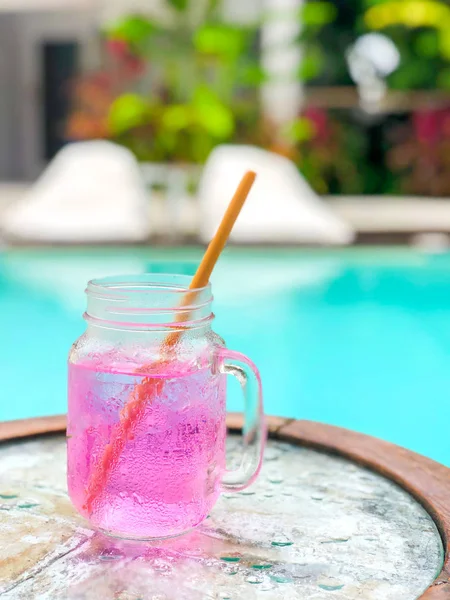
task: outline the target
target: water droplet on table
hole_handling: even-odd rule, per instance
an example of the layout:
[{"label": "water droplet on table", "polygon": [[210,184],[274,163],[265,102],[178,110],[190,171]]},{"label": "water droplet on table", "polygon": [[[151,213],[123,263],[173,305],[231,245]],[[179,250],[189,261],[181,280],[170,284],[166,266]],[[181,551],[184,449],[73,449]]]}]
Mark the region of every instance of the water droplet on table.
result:
[{"label": "water droplet on table", "polygon": [[270,462],[278,460],[281,455],[282,455],[282,451],[278,448],[274,447],[267,447],[265,451],[265,453],[264,458],[265,462]]},{"label": "water droplet on table", "polygon": [[278,485],[279,484],[283,483],[284,479],[278,475],[269,475],[268,478],[267,478],[270,483]]},{"label": "water droplet on table", "polygon": [[223,561],[231,563],[235,563],[240,561],[241,559],[241,557],[237,556],[222,556],[219,558]]},{"label": "water droplet on table", "polygon": [[99,555],[100,560],[105,561],[111,561],[118,560],[124,557],[124,553],[119,550],[115,548],[109,548],[111,549],[106,549],[102,551]]},{"label": "water droplet on table", "polygon": [[344,584],[338,585],[330,585],[320,584],[317,586],[321,589],[328,591],[336,591],[342,589],[344,586]]},{"label": "water droplet on table", "polygon": [[171,572],[172,570],[172,566],[165,561],[161,559],[155,559],[152,564],[154,570],[158,572],[159,573],[167,574]]},{"label": "water droplet on table", "polygon": [[292,583],[293,579],[290,576],[281,574],[271,574],[269,576],[271,580],[277,583]]},{"label": "water droplet on table", "polygon": [[223,569],[223,572],[227,574],[228,575],[236,575],[239,571],[237,565],[232,566],[231,564]]},{"label": "water droplet on table", "polygon": [[287,547],[293,545],[293,541],[291,540],[286,536],[282,534],[276,537],[271,541],[271,545],[277,547]]},{"label": "water droplet on table", "polygon": [[265,581],[258,587],[258,591],[270,591],[274,589],[274,585],[269,581]]},{"label": "water droplet on table", "polygon": [[260,584],[264,581],[262,577],[261,576],[251,575],[250,575],[245,578],[245,580],[246,582],[252,584]]}]

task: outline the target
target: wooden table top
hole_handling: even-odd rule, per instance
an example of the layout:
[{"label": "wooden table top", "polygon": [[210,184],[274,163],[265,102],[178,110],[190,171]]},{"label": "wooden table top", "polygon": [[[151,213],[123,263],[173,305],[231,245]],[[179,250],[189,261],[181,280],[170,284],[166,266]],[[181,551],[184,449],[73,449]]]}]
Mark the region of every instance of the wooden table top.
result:
[{"label": "wooden table top", "polygon": [[[204,524],[188,535],[163,543],[141,543],[112,540],[92,531],[72,507],[66,493],[64,418],[0,424],[0,455],[0,598],[23,600],[38,599],[167,600],[229,599],[378,600],[448,599],[445,567],[438,581],[434,581],[444,561],[444,549],[436,522],[445,540],[445,512],[440,507],[441,494],[447,493],[446,506],[450,506],[450,470],[379,440],[317,424],[273,419],[264,468],[258,481],[245,492],[224,495]],[[429,489],[429,498],[421,497],[420,483],[407,475],[402,460]],[[239,452],[239,435],[232,435],[229,452]],[[239,417],[230,415],[229,428],[239,428]],[[420,503],[390,479],[395,479],[420,499]],[[449,481],[446,491],[438,481],[446,476]],[[324,452],[300,446],[311,445]],[[366,469],[361,462],[381,473]],[[351,460],[329,453],[347,455]]]}]

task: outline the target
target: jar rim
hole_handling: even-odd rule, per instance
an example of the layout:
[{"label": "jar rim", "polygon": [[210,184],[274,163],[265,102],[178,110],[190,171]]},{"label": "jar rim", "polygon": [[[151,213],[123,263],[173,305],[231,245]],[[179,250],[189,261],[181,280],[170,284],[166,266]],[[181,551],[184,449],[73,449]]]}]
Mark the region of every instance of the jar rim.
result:
[{"label": "jar rim", "polygon": [[165,294],[174,294],[175,298],[188,292],[201,295],[204,292],[212,290],[210,282],[205,286],[193,289],[189,288],[192,280],[192,276],[182,274],[168,273],[145,273],[143,274],[136,274],[120,275],[97,278],[90,280],[87,285],[86,292],[89,295],[93,295],[101,297],[112,297],[119,296],[123,293],[141,295],[164,293]]},{"label": "jar rim", "polygon": [[213,298],[210,284],[199,289],[190,289],[191,276],[175,274],[146,273],[137,275],[119,275],[91,280],[88,284],[86,291],[88,303],[84,317],[87,322],[98,324],[102,323],[102,327],[151,329],[162,328],[170,329],[177,328],[192,329],[205,326],[213,317],[211,310]]}]

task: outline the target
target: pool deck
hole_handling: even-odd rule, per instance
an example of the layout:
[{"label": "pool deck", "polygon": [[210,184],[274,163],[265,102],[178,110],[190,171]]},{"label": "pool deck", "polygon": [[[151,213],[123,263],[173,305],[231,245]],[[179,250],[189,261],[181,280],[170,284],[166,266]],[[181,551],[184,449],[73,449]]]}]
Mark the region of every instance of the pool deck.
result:
[{"label": "pool deck", "polygon": [[[417,233],[430,232],[450,234],[450,199],[403,196],[327,196],[326,200],[338,215],[355,228],[358,242],[390,242],[394,241],[411,242],[410,237]],[[191,199],[184,202],[177,217],[179,230],[178,235],[183,240],[195,238],[199,216],[195,200]],[[164,198],[155,195],[150,206],[150,218],[154,225],[156,231],[160,231],[163,238],[168,233],[170,225]],[[27,184],[2,182],[0,186],[0,226],[3,211],[11,204],[21,199],[28,188]]]}]

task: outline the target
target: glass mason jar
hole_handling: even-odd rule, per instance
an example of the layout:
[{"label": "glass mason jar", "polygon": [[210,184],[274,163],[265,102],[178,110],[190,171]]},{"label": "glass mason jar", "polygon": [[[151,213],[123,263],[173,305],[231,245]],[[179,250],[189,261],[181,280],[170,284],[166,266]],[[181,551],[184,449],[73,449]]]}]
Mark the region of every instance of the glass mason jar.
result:
[{"label": "glass mason jar", "polygon": [[[260,377],[254,364],[243,355],[227,350],[222,339],[212,331],[211,286],[186,293],[191,280],[187,275],[149,275],[105,278],[89,282],[87,290],[86,332],[73,344],[69,358],[68,403],[68,488],[73,505],[95,528],[114,536],[138,539],[164,538],[182,534],[202,522],[207,516],[221,492],[242,490],[256,478],[261,465],[266,433],[264,423]],[[231,471],[226,470],[226,375],[236,376],[243,388],[245,403],[244,448],[239,469]]]}]

